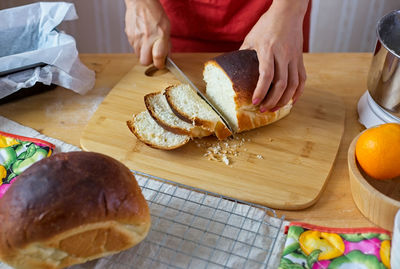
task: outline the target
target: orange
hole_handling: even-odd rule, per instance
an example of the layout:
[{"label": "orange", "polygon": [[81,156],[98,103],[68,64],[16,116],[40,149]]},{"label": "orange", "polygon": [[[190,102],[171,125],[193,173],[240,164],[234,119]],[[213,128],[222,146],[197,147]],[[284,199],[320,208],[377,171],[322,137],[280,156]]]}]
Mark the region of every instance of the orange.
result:
[{"label": "orange", "polygon": [[362,169],[370,176],[376,179],[382,180],[395,178],[400,176],[400,124],[394,123],[388,123],[368,129],[363,132],[357,140],[355,152],[357,160]]}]

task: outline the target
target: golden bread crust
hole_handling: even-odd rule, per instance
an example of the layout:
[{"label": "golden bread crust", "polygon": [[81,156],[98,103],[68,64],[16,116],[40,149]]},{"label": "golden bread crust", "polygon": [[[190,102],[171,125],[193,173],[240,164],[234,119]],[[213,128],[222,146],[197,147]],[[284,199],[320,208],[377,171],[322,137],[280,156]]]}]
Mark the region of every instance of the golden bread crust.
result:
[{"label": "golden bread crust", "polygon": [[263,126],[270,124],[281,119],[289,114],[291,110],[292,106],[292,102],[288,103],[288,104],[274,112],[267,112],[261,113],[258,109],[255,111],[250,110],[246,110],[244,107],[240,108],[237,112],[238,124],[238,133],[245,131],[254,129]]}]

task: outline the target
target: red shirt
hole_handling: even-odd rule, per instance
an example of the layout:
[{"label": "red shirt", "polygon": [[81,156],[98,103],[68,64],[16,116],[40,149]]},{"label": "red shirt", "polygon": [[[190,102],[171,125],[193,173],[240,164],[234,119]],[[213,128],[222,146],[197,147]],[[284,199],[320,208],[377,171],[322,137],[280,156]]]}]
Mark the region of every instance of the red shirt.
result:
[{"label": "red shirt", "polygon": [[[272,3],[272,0],[159,0],[171,22],[171,32],[172,52],[224,52],[239,49],[245,37],[261,16],[262,14],[266,12]],[[303,51],[308,51],[309,31],[309,22],[311,5],[311,1],[303,22],[303,34],[304,40]]]}]

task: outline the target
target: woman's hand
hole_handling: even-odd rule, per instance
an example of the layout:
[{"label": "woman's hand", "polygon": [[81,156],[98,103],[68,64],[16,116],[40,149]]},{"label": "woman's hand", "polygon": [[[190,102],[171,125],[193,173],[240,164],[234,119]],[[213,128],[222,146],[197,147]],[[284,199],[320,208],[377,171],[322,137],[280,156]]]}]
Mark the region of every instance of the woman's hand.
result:
[{"label": "woman's hand", "polygon": [[286,104],[292,99],[295,102],[303,92],[306,78],[306,73],[303,62],[302,47],[303,49],[303,37],[302,28],[304,15],[307,9],[308,4],[308,0],[298,0],[296,1],[284,0],[274,1],[270,8],[258,21],[246,37],[240,49],[255,49],[259,60],[259,79],[253,95],[252,101],[254,105],[260,104],[260,112],[271,111],[275,111]]},{"label": "woman's hand", "polygon": [[139,59],[142,65],[148,65],[153,62],[156,67],[160,69],[164,67],[166,56],[168,55],[170,48],[170,22],[161,5],[158,0],[125,0],[126,6],[125,25],[125,31],[129,41]]}]

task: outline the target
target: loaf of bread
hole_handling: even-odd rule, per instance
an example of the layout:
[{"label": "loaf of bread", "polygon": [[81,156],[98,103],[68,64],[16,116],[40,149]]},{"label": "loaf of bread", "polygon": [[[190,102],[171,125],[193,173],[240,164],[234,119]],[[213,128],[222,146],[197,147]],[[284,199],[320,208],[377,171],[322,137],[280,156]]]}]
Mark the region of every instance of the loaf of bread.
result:
[{"label": "loaf of bread", "polygon": [[197,126],[199,126],[213,133],[221,140],[225,139],[231,135],[231,133],[216,112],[187,84],[181,84],[176,86],[168,87],[163,94],[166,96],[167,101],[175,114],[182,119]]},{"label": "loaf of bread", "polygon": [[175,149],[184,145],[190,141],[190,136],[186,135],[181,135],[173,133],[164,128],[155,121],[147,110],[139,113],[140,114],[133,115],[133,119],[127,121],[127,124],[132,133],[141,141],[147,145],[154,148],[159,149],[170,150]]},{"label": "loaf of bread", "polygon": [[168,103],[165,96],[162,92],[157,92],[145,95],[144,99],[146,107],[148,111],[155,121],[162,127],[167,130],[176,134],[187,135],[193,138],[198,138],[211,135],[213,133],[205,129],[200,126],[196,126],[181,119],[173,112]]},{"label": "loaf of bread", "polygon": [[[128,121],[128,126],[139,140],[154,148],[171,150],[183,146],[192,138],[207,136],[214,133],[219,140],[224,140],[232,134],[215,111],[186,83],[167,87],[163,92],[165,99],[160,92],[145,95],[145,102],[148,112],[147,114],[143,112],[135,115],[133,121]],[[259,64],[256,52],[252,50],[240,50],[223,54],[208,61],[204,64],[203,76],[206,83],[206,95],[208,99],[222,114],[232,127],[235,134],[270,124],[284,117],[290,113],[292,106],[292,101],[275,111],[261,113],[259,106],[252,105],[252,96],[258,81],[259,73]]]},{"label": "loaf of bread", "polygon": [[27,269],[44,268],[48,269],[61,268],[112,254],[131,247],[143,240],[148,233],[151,223],[149,209],[134,176],[129,169],[117,160],[102,154],[86,152],[72,152],[57,154],[36,163],[23,172],[0,200],[0,260],[18,269]]},{"label": "loaf of bread", "polygon": [[261,113],[258,106],[252,105],[252,96],[258,80],[259,74],[259,64],[256,52],[253,50],[239,50],[232,52],[223,54],[208,61],[204,64],[203,76],[206,83],[206,94],[208,98],[219,110],[227,120],[232,127],[235,133],[239,133],[272,123],[288,115],[292,107],[292,101],[274,112],[267,112]]}]

